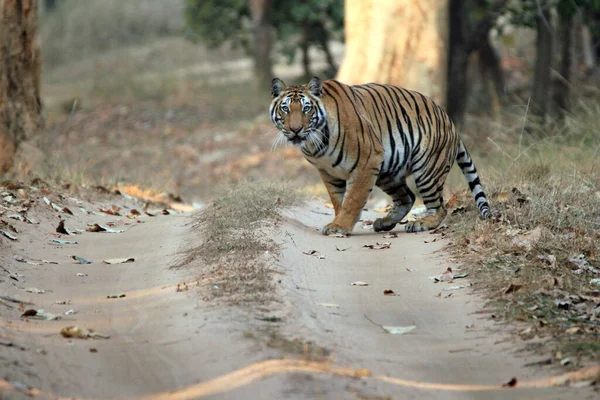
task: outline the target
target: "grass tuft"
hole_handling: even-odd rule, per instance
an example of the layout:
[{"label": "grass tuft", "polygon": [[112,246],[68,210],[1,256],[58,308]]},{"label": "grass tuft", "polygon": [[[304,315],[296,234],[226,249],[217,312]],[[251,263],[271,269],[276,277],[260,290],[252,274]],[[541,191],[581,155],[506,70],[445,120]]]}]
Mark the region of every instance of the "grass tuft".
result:
[{"label": "grass tuft", "polygon": [[203,276],[210,281],[213,288],[212,293],[215,297],[226,296],[234,302],[268,301],[271,297],[272,287],[272,271],[269,267],[270,258],[278,252],[278,245],[268,237],[268,232],[273,229],[280,218],[278,211],[282,208],[291,206],[299,202],[300,192],[291,186],[281,183],[272,183],[244,181],[218,191],[211,205],[206,209],[199,213],[195,227],[202,235],[202,244],[184,253],[177,266],[188,264],[198,259],[208,266],[209,271]]}]

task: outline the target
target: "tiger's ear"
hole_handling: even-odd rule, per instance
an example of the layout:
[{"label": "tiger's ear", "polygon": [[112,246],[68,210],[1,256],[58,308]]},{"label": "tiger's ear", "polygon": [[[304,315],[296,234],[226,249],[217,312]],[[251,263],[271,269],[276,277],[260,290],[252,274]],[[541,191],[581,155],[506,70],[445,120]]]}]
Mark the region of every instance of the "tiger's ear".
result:
[{"label": "tiger's ear", "polygon": [[317,96],[315,97],[320,97],[322,93],[322,84],[319,78],[317,77],[313,77],[310,82],[309,81],[308,87],[312,95]]},{"label": "tiger's ear", "polygon": [[272,81],[271,95],[274,98],[278,97],[286,87],[285,83],[283,81],[278,78],[274,78]]}]

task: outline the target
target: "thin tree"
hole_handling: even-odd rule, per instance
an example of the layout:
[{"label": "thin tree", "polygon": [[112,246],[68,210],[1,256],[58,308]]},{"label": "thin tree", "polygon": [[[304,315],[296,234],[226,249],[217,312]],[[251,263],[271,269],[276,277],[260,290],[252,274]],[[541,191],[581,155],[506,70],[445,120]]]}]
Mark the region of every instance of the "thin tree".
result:
[{"label": "thin tree", "polygon": [[41,64],[38,34],[38,0],[0,0],[0,173],[4,173],[21,164],[32,164],[32,158],[39,159],[40,155],[37,145],[43,126],[42,105],[40,98],[40,84]]}]

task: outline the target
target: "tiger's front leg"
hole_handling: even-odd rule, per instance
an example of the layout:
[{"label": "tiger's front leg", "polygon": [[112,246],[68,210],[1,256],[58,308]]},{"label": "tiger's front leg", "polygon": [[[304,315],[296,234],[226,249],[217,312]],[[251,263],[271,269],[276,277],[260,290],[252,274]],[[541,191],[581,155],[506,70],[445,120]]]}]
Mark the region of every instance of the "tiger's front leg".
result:
[{"label": "tiger's front leg", "polygon": [[334,209],[335,216],[337,217],[341,210],[342,204],[346,190],[346,181],[332,176],[324,170],[318,169],[319,173],[324,184],[327,190],[332,204]]},{"label": "tiger's front leg", "polygon": [[365,168],[351,176],[347,183],[347,190],[342,203],[340,211],[336,213],[334,220],[329,224],[322,228],[321,232],[325,235],[336,234],[350,235],[354,226],[358,220],[372,190],[375,184],[379,170],[379,168]]}]

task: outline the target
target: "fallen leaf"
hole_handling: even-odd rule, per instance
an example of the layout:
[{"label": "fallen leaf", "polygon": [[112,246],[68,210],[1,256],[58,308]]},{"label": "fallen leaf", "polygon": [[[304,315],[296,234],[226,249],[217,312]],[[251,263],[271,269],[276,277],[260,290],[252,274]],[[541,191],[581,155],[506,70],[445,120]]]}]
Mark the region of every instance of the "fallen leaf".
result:
[{"label": "fallen leaf", "polygon": [[433,279],[435,283],[442,282],[451,282],[454,278],[453,272],[451,267],[448,267],[440,276],[429,277]]},{"label": "fallen leaf", "polygon": [[65,240],[57,239],[51,239],[50,241],[54,243],[63,244],[78,244],[78,242],[76,241]]},{"label": "fallen leaf", "polygon": [[397,296],[397,295],[394,291],[390,289],[387,289],[383,291],[383,294],[387,296]]},{"label": "fallen leaf", "polygon": [[135,261],[135,258],[114,258],[116,259],[111,259],[103,260],[102,263],[107,264],[113,264],[130,263]]},{"label": "fallen leaf", "polygon": [[468,287],[464,285],[456,285],[458,286],[453,286],[446,288],[443,289],[443,291],[449,291],[462,289]]},{"label": "fallen leaf", "polygon": [[332,209],[334,208],[332,203],[328,202],[324,202],[323,205],[326,208]]},{"label": "fallen leaf", "polygon": [[106,339],[110,338],[110,336],[98,333],[88,329],[83,329],[76,326],[69,326],[61,329],[60,333],[63,337],[68,338],[78,338],[82,339],[93,338],[101,338]]},{"label": "fallen leaf", "polygon": [[467,277],[469,275],[468,272],[462,272],[464,273],[454,274],[453,279],[458,279]]},{"label": "fallen leaf", "polygon": [[331,303],[318,303],[316,304],[326,308],[339,308],[341,307],[337,304]]},{"label": "fallen leaf", "polygon": [[564,332],[570,335],[581,334],[585,333],[584,332],[580,327],[572,327],[568,329]]},{"label": "fallen leaf", "polygon": [[407,267],[406,270],[409,272],[414,272],[417,270],[410,268]]},{"label": "fallen leaf", "polygon": [[18,239],[18,238],[10,233],[4,230],[0,230],[0,234],[13,241],[19,240]]},{"label": "fallen leaf", "polygon": [[518,382],[517,378],[515,377],[514,377],[509,381],[507,382],[502,385],[504,387],[516,387]]},{"label": "fallen leaf", "polygon": [[60,234],[71,235],[71,234],[65,227],[65,221],[61,219],[56,229],[56,232]]},{"label": "fallen leaf", "polygon": [[368,286],[369,284],[365,282],[361,281],[357,281],[350,284],[352,286]]},{"label": "fallen leaf", "polygon": [[79,264],[92,264],[92,261],[90,261],[76,255],[74,255],[73,254],[72,259],[76,260]]},{"label": "fallen leaf", "polygon": [[28,309],[20,316],[23,317],[31,317],[37,315],[37,310],[32,309]]},{"label": "fallen leaf", "polygon": [[85,273],[77,273],[76,276],[79,277],[84,277],[89,276]]},{"label": "fallen leaf", "polygon": [[69,208],[65,207],[63,207],[61,211],[64,213],[71,215],[73,215],[73,213]]},{"label": "fallen leaf", "polygon": [[571,359],[567,357],[562,359],[561,360],[560,362],[562,366],[565,366],[570,364],[571,363]]},{"label": "fallen leaf", "polygon": [[103,213],[115,216],[120,216],[120,207],[119,207],[115,205],[111,205],[113,206],[109,209],[105,209],[101,208],[98,210]]},{"label": "fallen leaf", "polygon": [[389,204],[384,207],[377,208],[373,209],[374,212],[383,213],[387,213],[392,210],[392,206],[393,205]]},{"label": "fallen leaf", "polygon": [[37,294],[42,294],[46,292],[44,290],[33,287],[32,288],[28,288],[24,290],[27,292]]},{"label": "fallen leaf", "polygon": [[49,321],[53,320],[57,320],[61,318],[60,316],[45,312],[42,308],[41,310],[37,310],[36,314],[30,318],[36,319],[40,319]]},{"label": "fallen leaf", "polygon": [[73,315],[77,313],[78,312],[73,309],[69,309],[69,310],[63,313],[66,315]]},{"label": "fallen leaf", "polygon": [[17,255],[16,255],[13,257],[16,261],[32,265],[40,265],[42,264],[34,261],[32,261],[28,260],[21,256]]},{"label": "fallen leaf", "polygon": [[117,233],[122,233],[125,231],[123,230],[118,230],[106,227],[96,223],[85,229],[89,232],[98,232]]},{"label": "fallen leaf", "polygon": [[385,242],[380,244],[377,241],[375,245],[363,245],[363,248],[367,248],[375,250],[388,249],[391,247],[391,242]]},{"label": "fallen leaf", "polygon": [[398,234],[394,232],[392,233],[388,233],[383,236],[383,238],[398,238]]},{"label": "fallen leaf", "polygon": [[383,329],[389,333],[395,335],[403,335],[412,332],[416,329],[416,326],[412,325],[414,326],[382,326]]},{"label": "fallen leaf", "polygon": [[341,249],[336,246],[335,247],[337,251],[345,251],[351,248],[351,246],[350,246],[346,248],[341,248]]},{"label": "fallen leaf", "polygon": [[511,283],[507,289],[503,292],[506,294],[514,293],[522,288],[522,285],[518,284],[515,284]]},{"label": "fallen leaf", "polygon": [[124,294],[118,294],[116,295],[107,295],[107,298],[112,299],[123,298],[127,296]]}]

